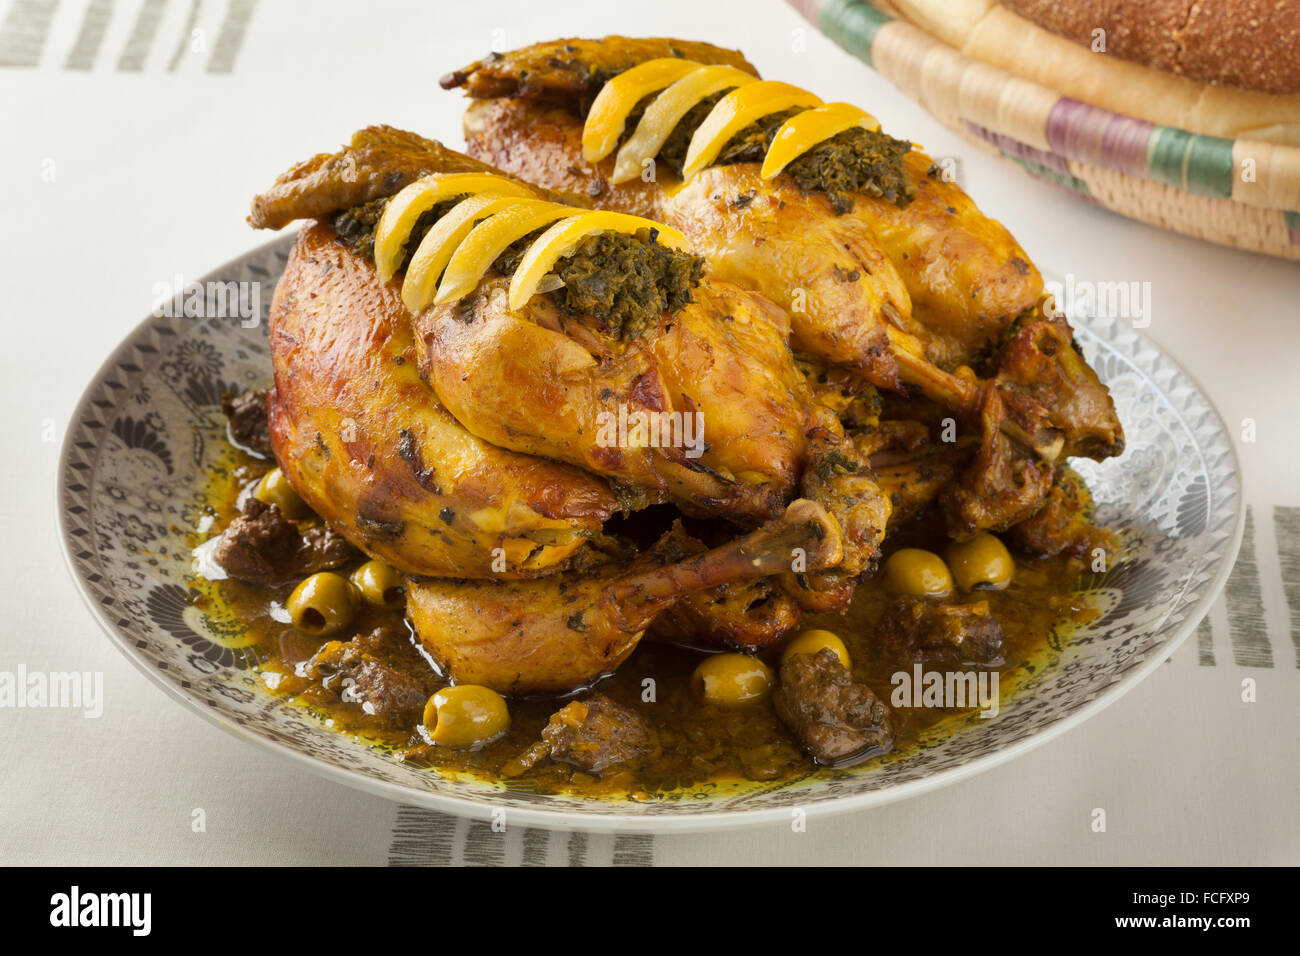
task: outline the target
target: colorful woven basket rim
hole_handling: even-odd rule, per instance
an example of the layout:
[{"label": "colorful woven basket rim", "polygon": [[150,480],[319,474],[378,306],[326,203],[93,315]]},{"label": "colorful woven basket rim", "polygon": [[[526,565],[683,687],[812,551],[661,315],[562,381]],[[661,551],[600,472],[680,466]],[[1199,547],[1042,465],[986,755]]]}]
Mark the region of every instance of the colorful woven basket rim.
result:
[{"label": "colorful woven basket rim", "polygon": [[[1300,149],[1291,146],[1199,134],[1111,111],[1057,93],[1048,88],[976,60],[925,34],[933,43],[993,75],[1000,74],[1008,82],[1031,87],[1052,104],[1042,119],[1044,126],[1039,137],[1049,148],[1044,150],[1025,143],[1011,131],[993,129],[964,117],[964,124],[969,133],[994,146],[1011,158],[1074,180],[1067,162],[1072,160],[1137,178],[1155,181],[1197,195],[1239,202],[1282,213],[1294,243],[1300,234],[1300,211],[1279,207],[1254,198],[1232,195],[1237,159],[1258,153],[1269,158],[1270,175],[1286,176],[1294,186],[1282,194],[1300,194]],[[877,69],[872,48],[883,26],[900,21],[865,0],[786,0],[835,44]]]}]

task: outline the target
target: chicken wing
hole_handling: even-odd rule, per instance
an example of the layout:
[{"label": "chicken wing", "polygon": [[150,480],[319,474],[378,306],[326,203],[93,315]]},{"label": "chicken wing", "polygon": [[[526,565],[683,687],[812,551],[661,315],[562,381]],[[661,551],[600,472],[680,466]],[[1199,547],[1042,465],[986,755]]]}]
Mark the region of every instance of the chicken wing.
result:
[{"label": "chicken wing", "polygon": [[575,96],[593,96],[609,77],[648,59],[672,57],[698,62],[731,66],[758,75],[739,51],[724,50],[711,44],[668,38],[632,38],[611,36],[600,39],[567,38],[540,43],[504,54],[495,53],[444,76],[439,83],[445,88],[464,86],[476,97],[512,97],[567,100]]}]

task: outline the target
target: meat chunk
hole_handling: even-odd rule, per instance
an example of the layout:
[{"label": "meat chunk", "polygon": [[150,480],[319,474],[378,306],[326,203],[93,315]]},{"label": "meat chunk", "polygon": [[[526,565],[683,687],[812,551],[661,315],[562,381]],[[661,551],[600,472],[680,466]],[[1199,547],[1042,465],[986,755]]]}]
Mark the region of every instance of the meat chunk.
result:
[{"label": "meat chunk", "polygon": [[301,533],[301,545],[291,564],[292,576],[304,576],[341,567],[362,555],[346,538],[327,526],[319,524],[313,524]]},{"label": "meat chunk", "polygon": [[1007,415],[1024,423],[1046,413],[1047,425],[1059,431],[1065,440],[1061,453],[1068,457],[1087,456],[1099,461],[1122,453],[1125,445],[1124,432],[1116,414],[1112,397],[1083,356],[1065,319],[1059,316],[1019,322],[1002,351],[997,381],[1007,404]]},{"label": "meat chunk", "polygon": [[[690,594],[656,618],[650,630],[651,639],[711,649],[741,649],[753,651],[778,642],[797,625],[802,611],[792,598],[781,590],[772,577],[721,585],[715,589]],[[706,542],[686,532],[680,521],[675,521],[669,530],[655,542],[653,550],[667,564],[707,551]],[[726,539],[720,537],[709,544],[722,544]]]},{"label": "meat chunk", "polygon": [[1093,505],[1090,493],[1080,477],[1071,469],[1061,468],[1042,506],[1033,516],[1008,529],[1008,540],[1019,549],[1039,558],[1061,554],[1077,559],[1086,558],[1096,547],[1113,554],[1116,544],[1112,533],[1095,525],[1091,517]]},{"label": "meat chunk", "polygon": [[377,628],[371,633],[357,636],[347,641],[328,641],[299,668],[300,675],[316,682],[323,696],[335,704],[352,705],[368,724],[379,729],[413,729],[421,719],[426,702],[437,688],[438,682],[430,667],[400,632],[391,628]]},{"label": "meat chunk", "polygon": [[921,598],[905,597],[899,600],[880,622],[880,635],[897,647],[903,655],[920,662],[995,666],[1003,661],[1003,633],[986,600],[965,604],[944,604]]},{"label": "meat chunk", "polygon": [[979,414],[981,434],[980,444],[974,458],[957,479],[940,493],[939,500],[946,516],[949,533],[953,538],[964,539],[984,530],[1001,531],[1029,517],[1041,506],[1054,478],[1054,466],[1035,457],[1017,442],[1013,442],[1002,430],[1006,415],[1002,394],[989,384],[982,394]]},{"label": "meat chunk", "polygon": [[222,533],[212,556],[232,579],[253,583],[272,583],[336,568],[354,559],[359,554],[347,540],[329,528],[319,525],[310,526],[306,531],[300,531],[297,525],[285,518],[276,506],[249,495],[244,501],[241,513]]},{"label": "meat chunk", "polygon": [[776,712],[818,763],[827,766],[845,766],[891,751],[893,744],[893,727],[889,708],[866,684],[855,681],[832,649],[824,648],[814,654],[796,654],[781,664],[780,686],[772,697]]},{"label": "meat chunk", "polygon": [[302,541],[300,533],[295,525],[283,516],[276,506],[249,495],[244,502],[241,513],[223,532],[215,549],[214,558],[229,576],[237,580],[258,583],[280,579],[299,551]]},{"label": "meat chunk", "polygon": [[505,776],[515,776],[524,772],[546,756],[588,772],[600,773],[612,766],[638,760],[653,752],[657,745],[653,731],[646,721],[634,711],[600,694],[594,694],[582,701],[571,701],[553,715],[542,733],[540,741],[506,765],[502,772]]},{"label": "meat chunk", "polygon": [[225,395],[222,399],[222,410],[228,421],[228,435],[233,444],[268,460],[272,455],[269,431],[267,399],[269,393],[265,390],[249,390],[237,396]]}]

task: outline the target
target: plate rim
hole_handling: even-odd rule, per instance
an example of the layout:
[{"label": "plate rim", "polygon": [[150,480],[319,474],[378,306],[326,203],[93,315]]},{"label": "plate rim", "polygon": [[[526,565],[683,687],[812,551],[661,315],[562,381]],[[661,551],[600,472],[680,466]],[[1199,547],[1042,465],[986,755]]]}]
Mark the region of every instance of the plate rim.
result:
[{"label": "plate rim", "polygon": [[[152,683],[182,706],[235,737],[288,759],[294,764],[324,778],[394,802],[481,821],[492,821],[494,813],[504,810],[508,823],[559,831],[646,833],[701,833],[755,828],[789,822],[794,807],[709,811],[678,815],[625,812],[586,814],[578,805],[546,809],[497,805],[489,795],[467,797],[416,790],[327,762],[238,724],[189,696],[134,651],[126,631],[107,619],[73,563],[63,498],[74,423],[84,418],[94,390],[155,315],[148,315],[133,327],[103,361],[85,385],[70,416],[60,447],[53,495],[60,554],[84,606],[121,654]],[[1225,440],[1237,488],[1233,526],[1217,571],[1170,638],[1147,654],[1147,658],[1087,703],[1030,736],[1001,749],[914,781],[796,806],[809,819],[824,819],[879,807],[935,791],[1007,763],[1077,727],[1127,694],[1180,647],[1217,601],[1238,558],[1244,533],[1246,505],[1241,461],[1226,421],[1210,393],[1166,348],[1128,324],[1123,329],[1153,349],[1186,379],[1206,403]],[[251,257],[280,245],[291,246],[298,232],[294,229],[242,253],[206,273],[198,282],[221,276]],[[1180,409],[1173,407],[1179,421],[1185,423]],[[1045,277],[1058,275],[1053,270],[1041,270]]]}]

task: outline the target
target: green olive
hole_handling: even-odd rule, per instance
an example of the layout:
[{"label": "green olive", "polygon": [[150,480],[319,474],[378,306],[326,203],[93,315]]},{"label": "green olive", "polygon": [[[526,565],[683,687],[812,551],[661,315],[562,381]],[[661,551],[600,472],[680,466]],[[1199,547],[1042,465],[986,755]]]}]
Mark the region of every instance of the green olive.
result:
[{"label": "green olive", "polygon": [[723,706],[733,706],[747,703],[763,698],[769,691],[773,681],[772,671],[764,663],[756,658],[736,653],[725,653],[709,656],[696,667],[692,680],[707,701]]},{"label": "green olive", "polygon": [[1015,570],[1014,560],[1002,542],[992,534],[982,533],[968,540],[951,544],[947,551],[948,562],[958,585],[963,591],[984,590],[999,590],[1008,586],[1014,576]]},{"label": "green olive", "polygon": [[338,574],[323,571],[306,578],[292,592],[285,605],[295,627],[304,633],[314,636],[330,636],[346,628],[352,621],[360,607],[360,595],[356,586]]},{"label": "green olive", "polygon": [[783,651],[781,659],[782,664],[795,655],[804,654],[815,654],[825,648],[829,648],[834,651],[843,667],[847,669],[850,667],[850,656],[844,643],[837,635],[830,631],[821,629],[812,629],[802,633],[788,643]]},{"label": "green olive", "polygon": [[887,580],[893,590],[902,594],[920,597],[944,597],[951,593],[953,586],[953,577],[944,561],[936,554],[927,550],[915,548],[905,548],[897,551],[886,561],[885,570]]},{"label": "green olive", "polygon": [[311,514],[310,509],[289,483],[282,470],[277,467],[266,474],[258,483],[253,493],[255,497],[269,504],[275,504],[284,517],[290,520],[299,520]]},{"label": "green olive", "polygon": [[510,727],[510,715],[506,702],[500,694],[484,686],[466,684],[447,687],[436,692],[429,700],[424,711],[423,722],[428,737],[436,744],[454,748],[474,747],[489,742],[504,733]]},{"label": "green olive", "polygon": [[372,606],[391,609],[403,607],[405,579],[398,571],[386,563],[376,560],[372,560],[365,563],[351,573],[350,580],[358,589],[364,602]]}]

